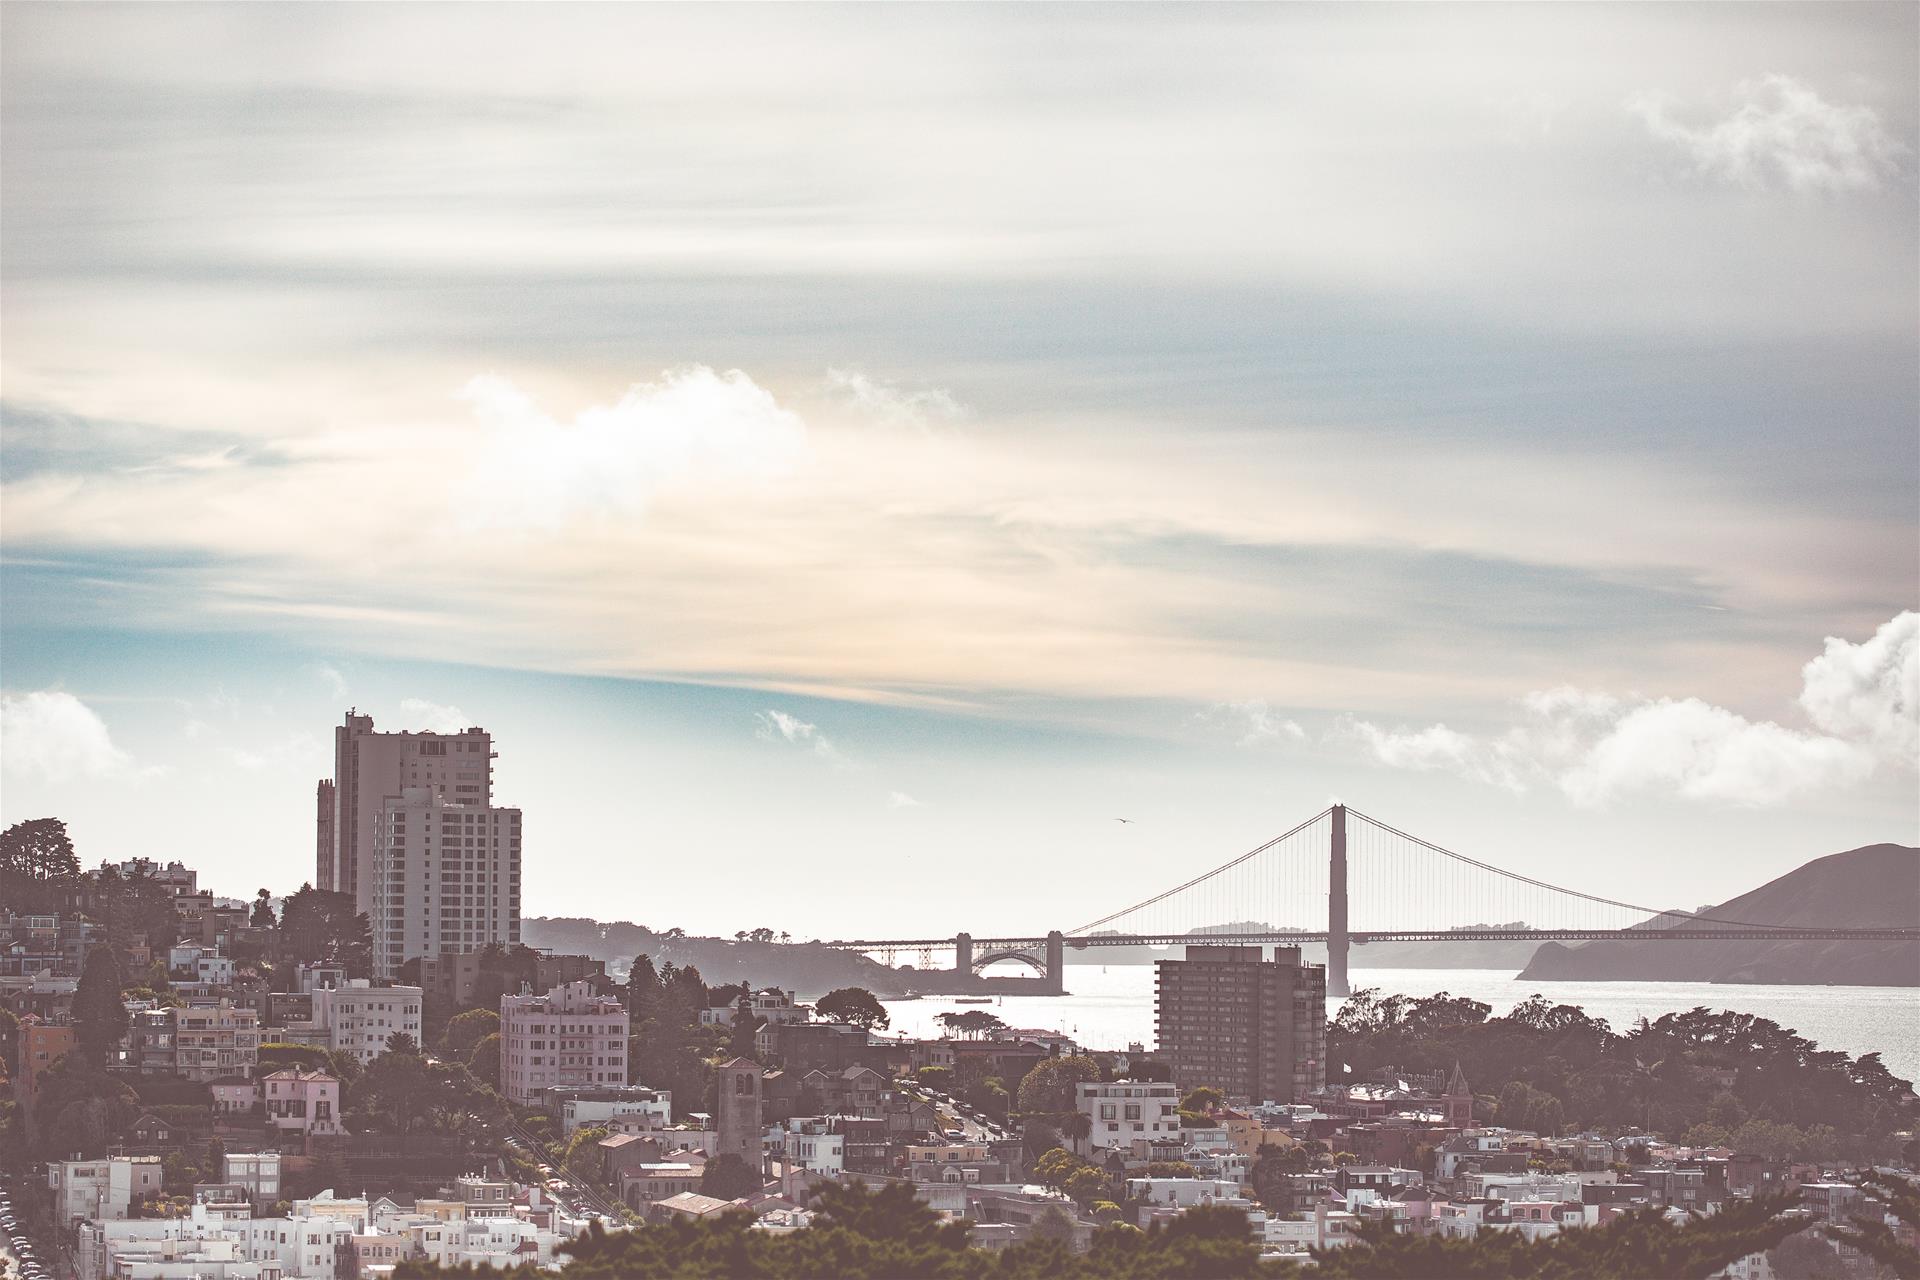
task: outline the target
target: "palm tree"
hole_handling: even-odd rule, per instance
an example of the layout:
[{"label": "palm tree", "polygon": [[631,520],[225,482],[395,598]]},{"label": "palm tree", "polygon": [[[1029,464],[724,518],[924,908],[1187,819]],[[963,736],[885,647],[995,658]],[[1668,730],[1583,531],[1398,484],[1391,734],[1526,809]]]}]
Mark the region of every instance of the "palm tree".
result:
[{"label": "palm tree", "polygon": [[1086,1154],[1084,1144],[1090,1136],[1093,1122],[1085,1112],[1077,1111],[1065,1115],[1061,1127],[1062,1133],[1072,1141],[1074,1152],[1084,1158]]}]

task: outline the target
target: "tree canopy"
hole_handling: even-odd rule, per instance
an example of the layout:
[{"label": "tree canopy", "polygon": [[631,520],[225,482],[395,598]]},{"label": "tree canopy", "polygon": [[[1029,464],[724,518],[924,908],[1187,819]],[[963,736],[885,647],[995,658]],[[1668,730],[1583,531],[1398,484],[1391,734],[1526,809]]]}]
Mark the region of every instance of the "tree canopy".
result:
[{"label": "tree canopy", "polygon": [[[731,1280],[895,1280],[1234,1280],[1257,1277],[1365,1277],[1480,1280],[1564,1280],[1601,1275],[1619,1280],[1705,1280],[1742,1257],[1765,1251],[1808,1225],[1808,1219],[1783,1217],[1786,1199],[1735,1202],[1714,1214],[1672,1222],[1657,1210],[1635,1211],[1601,1228],[1570,1230],[1532,1242],[1510,1232],[1488,1232],[1472,1238],[1411,1237],[1369,1226],[1357,1242],[1340,1249],[1314,1250],[1312,1264],[1261,1260],[1244,1212],[1229,1206],[1199,1206],[1148,1232],[1120,1224],[1095,1229],[1088,1250],[1074,1254],[1067,1238],[1083,1230],[1063,1214],[1022,1242],[995,1253],[969,1247],[966,1221],[949,1221],[915,1198],[911,1186],[898,1182],[872,1192],[858,1184],[817,1186],[818,1219],[805,1229],[783,1234],[751,1230],[752,1214],[740,1209],[698,1221],[685,1219],[610,1234],[597,1229],[570,1244],[566,1274],[578,1280],[633,1280],[644,1277],[727,1277]],[[531,1266],[504,1272],[408,1260],[397,1266],[396,1280],[460,1277],[476,1280],[534,1280],[540,1273]]]},{"label": "tree canopy", "polygon": [[889,1026],[890,1017],[883,1005],[867,989],[856,987],[845,987],[831,991],[816,1002],[815,1011],[822,1017],[838,1022],[861,1026],[869,1031]]},{"label": "tree canopy", "polygon": [[1881,1160],[1896,1154],[1898,1131],[1913,1129],[1920,1110],[1912,1085],[1891,1075],[1875,1053],[1855,1059],[1819,1046],[1774,1022],[1749,1014],[1699,1008],[1640,1023],[1624,1033],[1574,1007],[1533,997],[1499,1018],[1483,1003],[1446,995],[1418,998],[1366,990],[1351,996],[1328,1031],[1328,1060],[1363,1080],[1383,1071],[1449,1073],[1457,1062],[1480,1097],[1475,1118],[1546,1132],[1575,1127],[1619,1131],[1637,1127],[1706,1145],[1728,1140],[1762,1153],[1830,1159]]},{"label": "tree canopy", "polygon": [[124,980],[118,959],[111,947],[95,946],[88,951],[72,1005],[78,1047],[91,1062],[105,1067],[115,1058],[117,1046],[129,1028],[130,1017],[122,999]]},{"label": "tree canopy", "polygon": [[1047,1059],[1035,1065],[1020,1082],[1017,1093],[1017,1109],[1026,1114],[1064,1115],[1077,1109],[1075,1085],[1085,1082],[1098,1082],[1101,1078],[1099,1066],[1093,1059],[1083,1054]]}]

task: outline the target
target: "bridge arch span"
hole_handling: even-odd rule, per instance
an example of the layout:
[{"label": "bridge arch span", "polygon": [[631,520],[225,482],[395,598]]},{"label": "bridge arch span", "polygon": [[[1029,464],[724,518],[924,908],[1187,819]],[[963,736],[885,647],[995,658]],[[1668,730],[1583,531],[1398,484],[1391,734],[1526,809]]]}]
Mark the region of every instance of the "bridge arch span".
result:
[{"label": "bridge arch span", "polygon": [[1025,965],[1040,977],[1048,977],[1048,968],[1044,959],[1027,950],[1006,949],[981,953],[975,956],[972,962],[971,971],[978,976],[990,965],[1003,961],[1015,961]]}]

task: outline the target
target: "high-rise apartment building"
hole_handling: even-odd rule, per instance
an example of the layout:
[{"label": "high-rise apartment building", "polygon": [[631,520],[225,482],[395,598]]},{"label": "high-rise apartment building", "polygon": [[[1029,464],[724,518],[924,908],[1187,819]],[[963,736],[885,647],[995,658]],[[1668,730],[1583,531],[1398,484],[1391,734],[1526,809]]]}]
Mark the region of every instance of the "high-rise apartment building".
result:
[{"label": "high-rise apartment building", "polygon": [[491,943],[514,945],[520,941],[520,913],[522,816],[519,810],[457,802],[434,788],[410,786],[384,799],[375,814],[371,840],[373,976],[392,979],[408,960],[477,951]]},{"label": "high-rise apartment building", "polygon": [[[491,805],[491,737],[483,728],[468,728],[456,734],[375,731],[372,717],[349,712],[335,732],[335,758],[330,822],[323,812],[317,837],[316,887],[352,894],[359,912],[373,911],[372,867],[375,834],[382,802],[408,788],[424,788],[460,805]],[[324,802],[328,794],[323,782],[319,795]]]},{"label": "high-rise apartment building", "polygon": [[618,997],[596,995],[588,982],[562,984],[543,995],[504,995],[500,1002],[500,1089],[511,1102],[528,1103],[539,1101],[544,1090],[557,1087],[626,1085],[629,1014]]},{"label": "high-rise apartment building", "polygon": [[1230,1099],[1252,1103],[1301,1101],[1325,1085],[1325,966],[1301,964],[1299,947],[1274,946],[1274,959],[1265,959],[1261,946],[1189,946],[1184,960],[1157,961],[1157,1014],[1159,1054],[1167,1060],[1173,1078],[1184,1090],[1205,1085],[1218,1088]]}]

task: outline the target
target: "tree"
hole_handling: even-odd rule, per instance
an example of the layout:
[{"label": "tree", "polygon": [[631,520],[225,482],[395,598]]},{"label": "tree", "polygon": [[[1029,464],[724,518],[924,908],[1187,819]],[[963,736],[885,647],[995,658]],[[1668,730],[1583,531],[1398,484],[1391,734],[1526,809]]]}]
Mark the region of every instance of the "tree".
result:
[{"label": "tree", "polygon": [[79,877],[79,862],[63,821],[53,817],[16,822],[0,833],[0,896],[14,911],[41,912],[57,908],[61,889],[72,885]]},{"label": "tree", "polygon": [[951,1087],[954,1077],[953,1069],[947,1066],[929,1065],[917,1069],[914,1073],[915,1080],[921,1085],[927,1088],[944,1092]]},{"label": "tree", "polygon": [[1064,1148],[1055,1147],[1045,1151],[1033,1164],[1034,1175],[1044,1184],[1050,1186],[1060,1186],[1078,1169],[1086,1166],[1085,1162]]},{"label": "tree", "polygon": [[[1920,1181],[1876,1170],[1867,1172],[1857,1183],[1865,1192],[1868,1205],[1874,1212],[1868,1215],[1854,1215],[1848,1224],[1828,1226],[1828,1235],[1893,1270],[1900,1280],[1912,1280],[1920,1275],[1920,1250],[1909,1243],[1920,1230]],[[1889,1215],[1904,1227],[1906,1240],[1902,1240],[1886,1222]]]},{"label": "tree", "polygon": [[478,1080],[496,1089],[500,1087],[500,1069],[501,1037],[498,1032],[492,1032],[480,1039],[474,1046],[467,1059],[468,1070]]},{"label": "tree", "polygon": [[1017,1089],[1016,1104],[1019,1111],[1026,1114],[1064,1115],[1077,1109],[1076,1085],[1080,1083],[1099,1081],[1101,1077],[1098,1063],[1083,1054],[1047,1059],[1035,1065],[1021,1081]]},{"label": "tree", "polygon": [[442,1056],[460,1060],[468,1060],[476,1044],[500,1029],[500,1019],[498,1013],[490,1009],[471,1009],[456,1015],[447,1022],[441,1037],[439,1050]]},{"label": "tree", "polygon": [[1367,1224],[1358,1230],[1358,1239],[1342,1248],[1312,1251],[1319,1280],[1421,1280],[1433,1276],[1512,1277],[1606,1276],[1618,1280],[1705,1280],[1750,1254],[1766,1252],[1811,1224],[1811,1219],[1783,1217],[1791,1197],[1768,1197],[1724,1203],[1716,1213],[1673,1221],[1655,1206],[1633,1210],[1598,1228],[1574,1229],[1531,1241],[1505,1232],[1484,1232],[1472,1238],[1398,1235],[1385,1225]]},{"label": "tree", "polygon": [[418,1043],[412,1035],[403,1031],[395,1031],[386,1038],[383,1054],[417,1057],[421,1055]]},{"label": "tree", "polygon": [[1062,1188],[1069,1196],[1084,1207],[1089,1206],[1096,1200],[1109,1199],[1112,1193],[1112,1184],[1108,1175],[1090,1165],[1084,1165],[1068,1176]]},{"label": "tree", "polygon": [[723,1153],[709,1160],[704,1169],[699,1188],[700,1194],[726,1200],[744,1199],[759,1194],[764,1184],[758,1173],[735,1153]]},{"label": "tree", "polygon": [[1224,1094],[1218,1089],[1211,1086],[1200,1086],[1191,1090],[1183,1097],[1179,1107],[1180,1111],[1198,1116],[1209,1116],[1218,1111],[1224,1104]]},{"label": "tree", "polygon": [[1073,1219],[1056,1204],[1047,1207],[1032,1223],[1031,1232],[1035,1238],[1056,1241],[1064,1245],[1071,1245],[1075,1235],[1075,1225]]},{"label": "tree", "polygon": [[306,883],[284,902],[280,920],[280,949],[289,967],[328,959],[345,967],[350,977],[369,977],[371,969],[371,928],[366,916],[355,912],[353,895],[317,889]]},{"label": "tree", "polygon": [[96,1158],[105,1154],[107,1148],[137,1116],[138,1097],[133,1088],[82,1053],[68,1053],[55,1060],[40,1077],[35,1102],[36,1128],[42,1154],[48,1158]]},{"label": "tree", "polygon": [[829,992],[816,1003],[815,1010],[822,1017],[838,1022],[860,1026],[870,1031],[889,1026],[890,1018],[884,1007],[870,992],[862,988],[846,987]]},{"label": "tree", "polygon": [[655,966],[647,954],[639,954],[634,959],[628,976],[626,1001],[632,1025],[637,1026],[653,1017],[661,994],[661,985]]},{"label": "tree", "polygon": [[765,1020],[753,1014],[748,996],[742,995],[736,1008],[730,1031],[727,1049],[731,1056],[758,1060],[756,1033]]},{"label": "tree", "polygon": [[249,925],[254,928],[269,929],[276,927],[277,921],[271,902],[270,890],[264,887],[257,890],[256,898],[250,914]]},{"label": "tree", "polygon": [[73,1016],[77,1026],[76,1039],[79,1047],[92,1062],[104,1066],[117,1057],[117,1049],[130,1024],[130,1017],[121,998],[124,981],[118,960],[111,947],[95,946],[89,950],[73,1002]]},{"label": "tree", "polygon": [[82,877],[87,913],[100,924],[109,944],[125,954],[142,942],[153,951],[163,954],[179,936],[178,910],[172,891],[142,865],[137,865],[132,873],[124,875],[110,864]]},{"label": "tree", "polygon": [[1075,1150],[1084,1154],[1086,1141],[1091,1135],[1093,1124],[1091,1117],[1084,1111],[1076,1110],[1065,1115],[1062,1120],[1061,1131],[1074,1145]]},{"label": "tree", "polygon": [[578,1179],[589,1184],[597,1183],[602,1179],[603,1173],[598,1144],[608,1136],[608,1129],[603,1126],[584,1126],[575,1131],[567,1143],[561,1157],[561,1164]]}]

